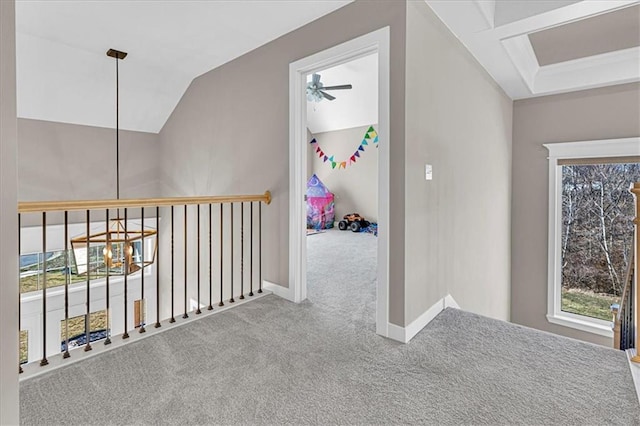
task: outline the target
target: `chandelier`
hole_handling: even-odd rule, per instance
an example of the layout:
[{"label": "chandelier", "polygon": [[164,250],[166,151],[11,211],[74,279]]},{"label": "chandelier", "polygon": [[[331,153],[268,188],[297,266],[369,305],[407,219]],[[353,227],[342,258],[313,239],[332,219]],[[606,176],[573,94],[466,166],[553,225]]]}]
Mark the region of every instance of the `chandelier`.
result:
[{"label": "chandelier", "polygon": [[[140,229],[128,228],[127,210],[124,211],[124,217],[120,217],[120,209],[118,209],[116,217],[110,220],[108,209],[106,213],[106,225],[104,230],[71,239],[71,243],[76,270],[79,275],[89,274],[93,276],[116,275],[128,275],[141,270],[154,262],[157,250],[157,231],[153,229],[144,229],[144,213],[140,217]],[[120,201],[119,156],[119,61],[126,57],[128,53],[109,48],[106,55],[115,59],[116,71],[116,199]],[[154,242],[150,248],[146,243],[150,241]],[[89,224],[89,216],[86,220]]]}]

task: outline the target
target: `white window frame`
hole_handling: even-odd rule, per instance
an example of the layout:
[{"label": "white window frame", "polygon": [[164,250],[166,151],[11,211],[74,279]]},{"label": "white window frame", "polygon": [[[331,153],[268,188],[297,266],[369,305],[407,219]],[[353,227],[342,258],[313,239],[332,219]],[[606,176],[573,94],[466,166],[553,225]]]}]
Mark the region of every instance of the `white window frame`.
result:
[{"label": "white window frame", "polygon": [[561,254],[562,216],[562,175],[558,160],[565,159],[615,157],[640,156],[640,137],[630,138],[542,144],[549,152],[549,218],[548,241],[548,301],[547,320],[552,323],[607,337],[613,337],[612,322],[561,311],[561,291],[562,283]]}]

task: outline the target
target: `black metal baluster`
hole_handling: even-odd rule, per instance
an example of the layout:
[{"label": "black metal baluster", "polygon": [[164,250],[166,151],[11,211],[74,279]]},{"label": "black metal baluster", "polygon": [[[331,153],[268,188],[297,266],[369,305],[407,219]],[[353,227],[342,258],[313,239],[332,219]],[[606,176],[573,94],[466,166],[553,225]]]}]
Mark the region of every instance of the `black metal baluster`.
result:
[{"label": "black metal baluster", "polygon": [[240,229],[241,251],[241,260],[240,264],[241,268],[240,273],[241,271],[240,278],[241,276],[240,284],[241,292],[239,299],[245,299],[244,292],[244,202],[241,202],[241,216]]},{"label": "black metal baluster", "polygon": [[122,336],[123,340],[129,338],[128,329],[128,284],[129,262],[129,250],[130,250],[127,230],[128,214],[128,210],[126,207],[124,210],[124,238],[125,242],[124,246],[124,291],[123,295],[124,299],[124,332]]},{"label": "black metal baluster", "polygon": [[169,321],[171,323],[175,323],[174,308],[174,207],[172,204],[171,209],[171,317]]},{"label": "black metal baluster", "polygon": [[200,293],[201,295],[200,288],[200,205],[196,203],[197,209],[197,308],[194,314],[201,314],[200,303]]},{"label": "black metal baluster", "polygon": [[106,311],[106,338],[103,345],[107,345],[111,344],[110,311],[110,270],[111,266],[110,264],[113,259],[114,250],[111,244],[111,236],[109,226],[109,209],[106,209],[105,214],[106,238],[105,255],[108,256],[104,259],[106,272],[105,283]]},{"label": "black metal baluster", "polygon": [[42,336],[43,354],[42,358],[40,362],[40,366],[45,366],[49,363],[46,356],[46,330],[47,332],[46,321],[47,314],[46,305],[46,289],[47,261],[46,256],[47,252],[46,245],[46,212],[42,212],[42,239],[43,261],[43,277],[42,300]]},{"label": "black metal baluster", "polygon": [[159,269],[160,259],[159,246],[160,248],[159,239],[160,232],[159,223],[159,205],[156,208],[156,244],[155,251],[156,260],[155,264],[156,270],[156,319],[155,328],[161,327],[160,318],[160,273]]},{"label": "black metal baluster", "polygon": [[140,255],[141,257],[141,296],[139,310],[140,308],[140,324],[139,333],[145,333],[146,309],[144,281],[144,269],[145,265],[144,260],[145,260],[144,253],[145,245],[144,238],[145,234],[144,223],[145,216],[144,215],[144,207],[141,207],[141,251]]},{"label": "black metal baluster", "polygon": [[231,202],[231,209],[230,216],[231,214],[230,223],[230,262],[231,266],[230,271],[230,279],[231,297],[229,301],[231,303],[235,303],[234,296],[234,288],[233,290],[234,282],[233,278],[234,276],[234,253],[233,249],[234,237],[234,228],[233,230],[234,223],[234,219],[233,210],[234,204],[235,203]]},{"label": "black metal baluster", "polygon": [[[18,269],[18,329],[19,333],[18,344],[19,348],[21,348],[20,342],[21,324],[21,294],[20,271],[20,262],[18,264],[19,268]],[[18,258],[20,261],[21,254],[21,214],[18,214],[18,231],[17,235],[18,243]],[[19,368],[18,370],[19,374],[23,373],[23,370],[21,366],[20,359],[19,360]]]},{"label": "black metal baluster", "polygon": [[262,202],[258,202],[259,229],[259,248],[258,246],[259,253],[259,257],[258,261],[259,265],[259,286],[258,293],[263,293],[262,286],[262,215],[261,210]]},{"label": "black metal baluster", "polygon": [[249,296],[254,296],[253,289],[253,234],[253,222],[254,218],[253,209],[254,202],[252,201],[250,204],[250,289]]},{"label": "black metal baluster", "polygon": [[184,319],[188,318],[187,309],[187,270],[188,272],[187,263],[187,256],[188,252],[187,247],[188,240],[187,233],[187,204],[184,207],[184,313],[182,317]]},{"label": "black metal baluster", "polygon": [[65,261],[65,278],[64,299],[65,321],[65,351],[63,355],[63,359],[70,358],[69,347],[69,330],[68,326],[69,316],[69,295],[68,291],[70,270],[69,265],[69,250],[68,243],[69,245],[68,224],[68,211],[64,211],[64,239]]},{"label": "black metal baluster", "polygon": [[212,301],[212,284],[213,286],[212,277],[212,204],[209,204],[209,228],[208,232],[209,232],[208,238],[209,248],[208,254],[209,260],[209,301],[208,310],[213,310]]},{"label": "black metal baluster", "polygon": [[86,344],[84,348],[85,353],[93,349],[90,344],[90,236],[90,210],[86,210],[86,235],[87,240],[86,244],[87,256],[86,260],[87,264],[86,274],[87,272],[86,289],[86,303],[85,326],[85,330]]},{"label": "black metal baluster", "polygon": [[219,263],[220,271],[220,300],[218,306],[224,306],[223,299],[223,241],[223,205],[221,202],[220,207],[220,259]]}]

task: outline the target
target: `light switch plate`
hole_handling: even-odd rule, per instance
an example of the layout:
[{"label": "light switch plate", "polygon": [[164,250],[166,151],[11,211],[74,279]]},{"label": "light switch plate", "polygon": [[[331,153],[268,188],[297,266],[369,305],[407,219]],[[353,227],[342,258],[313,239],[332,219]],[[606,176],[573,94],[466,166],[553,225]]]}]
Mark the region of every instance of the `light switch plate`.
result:
[{"label": "light switch plate", "polygon": [[428,180],[432,180],[433,178],[433,174],[432,165],[428,164],[426,164],[425,167],[425,179]]}]

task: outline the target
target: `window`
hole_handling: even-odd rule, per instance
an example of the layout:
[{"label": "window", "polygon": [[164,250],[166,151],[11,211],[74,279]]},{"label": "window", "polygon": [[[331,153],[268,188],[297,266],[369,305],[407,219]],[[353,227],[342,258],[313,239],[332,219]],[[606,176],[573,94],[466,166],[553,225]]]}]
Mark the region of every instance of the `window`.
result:
[{"label": "window", "polygon": [[618,302],[622,289],[622,282],[633,248],[633,237],[634,199],[629,189],[633,182],[640,181],[640,138],[548,144],[544,145],[549,151],[549,257],[548,312],[547,317],[550,322],[606,336],[612,336],[610,305]]},{"label": "window", "polygon": [[86,328],[88,324],[90,334],[89,341],[92,342],[106,338],[108,334],[107,314],[106,310],[103,310],[89,313],[89,321],[87,325],[87,315],[82,315],[70,318],[66,321],[61,319],[60,326],[61,353],[66,351],[66,339],[69,338],[69,349],[86,345],[87,341]]}]

